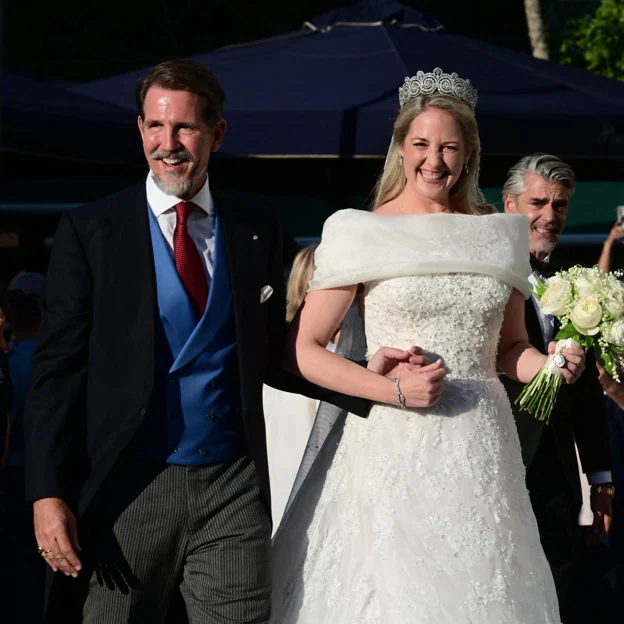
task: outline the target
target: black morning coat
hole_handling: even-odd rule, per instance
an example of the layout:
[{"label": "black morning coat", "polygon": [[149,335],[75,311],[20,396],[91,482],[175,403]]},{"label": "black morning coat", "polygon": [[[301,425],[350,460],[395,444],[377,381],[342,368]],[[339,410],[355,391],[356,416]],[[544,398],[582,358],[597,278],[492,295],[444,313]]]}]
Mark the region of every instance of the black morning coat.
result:
[{"label": "black morning coat", "polygon": [[[45,497],[61,497],[82,517],[97,490],[142,423],[149,406],[154,379],[155,325],[158,311],[145,182],[63,215],[57,230],[50,261],[44,313],[40,339],[32,361],[31,387],[26,408],[26,494],[29,501]],[[265,383],[334,403],[358,415],[365,415],[369,402],[320,389],[282,370],[285,330],[285,302],[282,233],[277,219],[260,209],[223,200],[217,196],[217,204],[225,238],[232,285],[240,374],[240,390],[246,438],[268,504],[270,499],[261,386]],[[268,284],[275,290],[267,303],[260,304],[260,290]]]}]

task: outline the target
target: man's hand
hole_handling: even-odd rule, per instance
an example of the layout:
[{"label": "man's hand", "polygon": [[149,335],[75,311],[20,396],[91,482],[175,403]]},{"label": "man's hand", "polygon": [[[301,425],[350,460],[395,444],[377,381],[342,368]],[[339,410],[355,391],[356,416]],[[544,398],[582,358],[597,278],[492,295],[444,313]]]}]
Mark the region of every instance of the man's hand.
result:
[{"label": "man's hand", "polygon": [[597,360],[596,365],[599,372],[599,381],[605,393],[610,396],[615,393],[620,389],[619,385]]},{"label": "man's hand", "polygon": [[[590,497],[591,508],[594,514],[594,520],[590,530],[588,541],[588,545],[595,545],[601,543],[607,536],[611,526],[613,514],[612,509],[612,498],[609,494],[596,492],[594,487],[592,487]],[[600,485],[611,485],[610,483]]]},{"label": "man's hand", "polygon": [[387,377],[400,377],[403,373],[415,370],[430,364],[430,359],[423,355],[422,349],[416,346],[412,346],[409,350],[401,350],[388,347],[381,347],[368,362],[367,368],[372,371]]},{"label": "man's hand", "polygon": [[598,378],[603,390],[607,395],[620,409],[624,409],[624,387],[613,378],[598,361],[596,365],[599,372],[599,376]]},{"label": "man's hand", "polygon": [[59,498],[45,498],[36,501],[33,506],[34,512],[34,527],[38,546],[43,549],[42,555],[50,567],[56,572],[60,570],[67,576],[77,577],[82,566],[77,553],[82,550],[78,542],[76,518],[64,501]]},{"label": "man's hand", "polygon": [[[581,348],[564,348],[560,351],[566,359],[566,363],[564,367],[558,369],[561,373],[564,379],[565,383],[570,384],[575,383],[580,377],[585,367],[585,351]],[[548,350],[549,355],[554,355],[557,348],[557,342],[554,341],[549,343]]]}]

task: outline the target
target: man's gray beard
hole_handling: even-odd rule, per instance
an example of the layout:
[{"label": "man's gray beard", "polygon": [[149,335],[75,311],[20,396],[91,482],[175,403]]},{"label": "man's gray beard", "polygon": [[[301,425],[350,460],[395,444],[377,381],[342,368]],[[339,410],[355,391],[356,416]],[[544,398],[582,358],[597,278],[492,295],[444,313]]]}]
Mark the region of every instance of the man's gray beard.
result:
[{"label": "man's gray beard", "polygon": [[559,241],[559,237],[556,242],[550,243],[545,243],[543,242],[536,246],[531,249],[532,254],[546,254],[547,257],[553,252]]},{"label": "man's gray beard", "polygon": [[192,189],[195,181],[192,177],[176,178],[173,176],[166,176],[164,180],[156,173],[152,172],[152,175],[157,187],[166,194],[177,197],[182,197]]}]

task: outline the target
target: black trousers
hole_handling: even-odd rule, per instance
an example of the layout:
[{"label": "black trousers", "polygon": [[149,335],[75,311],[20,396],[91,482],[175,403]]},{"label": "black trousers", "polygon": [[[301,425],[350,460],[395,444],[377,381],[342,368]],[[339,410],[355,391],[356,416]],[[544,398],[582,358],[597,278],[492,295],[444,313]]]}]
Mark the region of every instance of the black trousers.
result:
[{"label": "black trousers", "polygon": [[578,565],[583,549],[583,535],[578,523],[580,505],[558,460],[557,452],[551,428],[545,427],[540,443],[531,466],[527,473],[527,485],[540,534],[541,543],[551,568],[556,586],[561,617],[564,624],[569,620],[574,608],[574,596],[578,581]]}]

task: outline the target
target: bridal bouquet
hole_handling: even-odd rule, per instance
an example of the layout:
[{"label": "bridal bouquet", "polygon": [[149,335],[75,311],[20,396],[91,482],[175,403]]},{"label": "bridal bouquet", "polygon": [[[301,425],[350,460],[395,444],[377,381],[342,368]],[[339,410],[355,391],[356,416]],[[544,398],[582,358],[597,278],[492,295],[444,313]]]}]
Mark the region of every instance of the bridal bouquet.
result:
[{"label": "bridal bouquet", "polygon": [[618,365],[624,361],[624,284],[619,280],[624,271],[605,273],[599,267],[587,268],[575,266],[568,270],[559,272],[544,282],[538,278],[534,293],[544,314],[557,317],[562,327],[554,339],[558,340],[556,353],[549,356],[545,364],[525,388],[516,401],[521,410],[527,411],[538,419],[548,423],[562,382],[561,368],[565,366],[565,358],[561,352],[563,348],[582,347],[586,352],[593,348],[597,357],[609,374],[619,382]]}]

